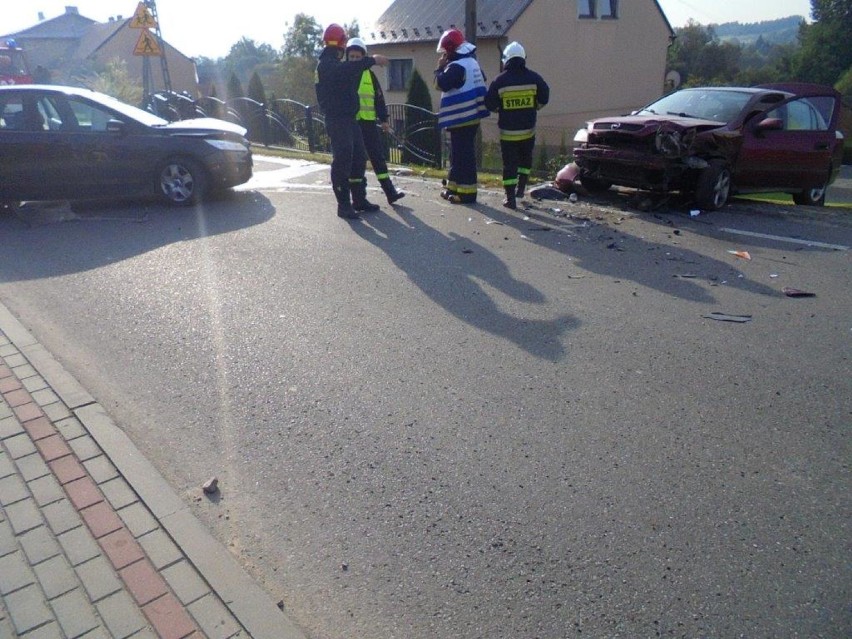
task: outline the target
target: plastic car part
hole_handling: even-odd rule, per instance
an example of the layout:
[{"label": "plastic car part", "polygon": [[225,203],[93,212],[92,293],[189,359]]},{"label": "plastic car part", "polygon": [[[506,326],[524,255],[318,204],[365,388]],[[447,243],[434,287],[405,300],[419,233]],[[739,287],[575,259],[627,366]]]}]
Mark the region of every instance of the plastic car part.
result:
[{"label": "plastic car part", "polygon": [[178,206],[190,206],[199,203],[207,191],[207,182],[205,172],[198,163],[188,158],[173,158],[167,162],[159,173],[159,189],[167,203]]},{"label": "plastic car part", "polygon": [[720,209],[727,201],[731,191],[731,172],[724,160],[715,159],[710,161],[708,167],[702,171],[698,179],[695,195],[697,204],[701,208],[714,211]]}]

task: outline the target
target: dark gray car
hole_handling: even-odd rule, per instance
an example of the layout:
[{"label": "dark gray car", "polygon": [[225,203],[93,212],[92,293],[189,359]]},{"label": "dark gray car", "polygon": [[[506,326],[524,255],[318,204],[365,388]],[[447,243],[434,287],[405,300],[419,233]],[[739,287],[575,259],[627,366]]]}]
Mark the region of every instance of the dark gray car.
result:
[{"label": "dark gray car", "polygon": [[252,177],[252,154],[243,127],[219,119],[201,118],[171,123],[148,112],[124,103],[104,94],[80,88],[44,85],[0,86],[0,202],[55,199],[82,200],[110,198],[158,198],[173,205],[186,206],[199,202],[205,195],[247,182]]}]

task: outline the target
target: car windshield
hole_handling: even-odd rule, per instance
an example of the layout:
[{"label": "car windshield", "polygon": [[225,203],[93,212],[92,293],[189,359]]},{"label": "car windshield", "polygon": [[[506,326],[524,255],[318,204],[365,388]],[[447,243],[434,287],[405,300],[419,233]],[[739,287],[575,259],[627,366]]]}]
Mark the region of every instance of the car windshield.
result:
[{"label": "car windshield", "polygon": [[168,121],[147,111],[125,103],[108,95],[102,94],[98,94],[96,98],[99,103],[122,114],[142,123],[148,126],[164,126],[168,124]]},{"label": "car windshield", "polygon": [[716,121],[722,123],[728,123],[739,114],[750,99],[752,94],[746,92],[731,90],[709,90],[705,89],[697,90],[688,89],[676,92],[666,96],[639,111],[643,115],[672,115]]}]

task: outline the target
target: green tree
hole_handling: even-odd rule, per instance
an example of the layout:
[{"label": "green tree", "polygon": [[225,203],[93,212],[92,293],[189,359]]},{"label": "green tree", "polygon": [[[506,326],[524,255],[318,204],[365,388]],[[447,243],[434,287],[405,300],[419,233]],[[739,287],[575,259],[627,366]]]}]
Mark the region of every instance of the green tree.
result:
[{"label": "green tree", "polygon": [[260,105],[243,101],[241,114],[242,112],[244,119],[244,124],[249,130],[249,139],[262,141],[268,143],[267,130],[266,110],[268,107],[268,102],[265,89],[259,75],[255,71],[250,78],[247,97]]},{"label": "green tree", "polygon": [[265,89],[260,77],[256,71],[251,76],[248,87],[248,92],[247,97],[261,104],[265,104],[267,100]]},{"label": "green tree", "polygon": [[279,92],[282,96],[303,104],[310,105],[316,103],[316,96],[314,82],[314,74],[316,66],[316,60],[302,57],[291,57],[284,60],[281,65],[282,88]]},{"label": "green tree", "polygon": [[409,81],[406,102],[430,112],[432,111],[432,106],[431,93],[426,83],[417,69],[415,68]]},{"label": "green tree", "polygon": [[849,44],[852,40],[852,0],[811,0],[813,24],[803,24],[800,30],[801,48],[794,62],[794,73],[796,78],[803,81],[834,85],[852,64],[852,48]]},{"label": "green tree", "polygon": [[841,77],[835,85],[836,90],[841,93],[849,104],[852,104],[852,67],[850,67]]},{"label": "green tree", "polygon": [[300,13],[295,16],[293,26],[286,22],[287,30],[284,35],[284,45],[281,52],[285,58],[299,57],[306,58],[314,58],[318,56],[322,48],[322,39],[323,29],[317,22],[315,18],[304,13]]},{"label": "green tree", "polygon": [[401,135],[403,139],[403,147],[402,162],[408,164],[423,164],[424,160],[423,156],[430,156],[435,158],[436,164],[440,164],[441,159],[440,140],[441,133],[433,123],[431,94],[427,85],[417,69],[415,68],[409,81],[406,103],[420,109],[406,109],[404,114],[403,131],[396,131],[397,135]]},{"label": "green tree", "polygon": [[717,39],[712,27],[704,26],[690,19],[686,26],[675,29],[676,38],[667,55],[667,65],[669,69],[677,71],[684,82],[688,81],[691,75],[698,66],[701,54],[708,44]]},{"label": "green tree", "polygon": [[733,78],[739,70],[739,62],[742,51],[741,44],[721,43],[717,41],[710,41],[700,52],[694,66],[690,71],[690,75],[695,76],[692,83],[724,85],[731,82]]},{"label": "green tree", "polygon": [[223,75],[229,75],[233,73],[244,83],[249,81],[251,74],[255,72],[259,66],[277,63],[280,59],[274,48],[267,44],[258,44],[253,40],[243,37],[231,47],[228,56],[223,60],[222,71]]},{"label": "green tree", "polygon": [[349,38],[360,37],[360,25],[357,19],[353,19],[352,23],[345,23],[342,25],[347,34]]},{"label": "green tree", "polygon": [[77,79],[79,82],[88,88],[107,94],[129,104],[139,104],[143,97],[143,89],[136,79],[130,79],[126,61],[116,57],[112,59],[101,69]]},{"label": "green tree", "polygon": [[227,84],[226,91],[227,99],[232,100],[245,96],[241,82],[235,73],[232,73]]}]

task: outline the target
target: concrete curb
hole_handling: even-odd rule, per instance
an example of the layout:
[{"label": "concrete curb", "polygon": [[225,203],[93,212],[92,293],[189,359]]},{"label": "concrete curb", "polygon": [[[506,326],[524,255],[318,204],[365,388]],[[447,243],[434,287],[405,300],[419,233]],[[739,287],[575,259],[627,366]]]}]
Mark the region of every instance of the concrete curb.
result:
[{"label": "concrete curb", "polygon": [[77,381],[31,334],[0,302],[0,328],[75,415],[157,520],[253,639],[305,639],[305,635],[286,617],[269,596],[246,572],[233,556],[200,522],[152,464],[141,453],[126,434],[116,425],[103,408]]}]

